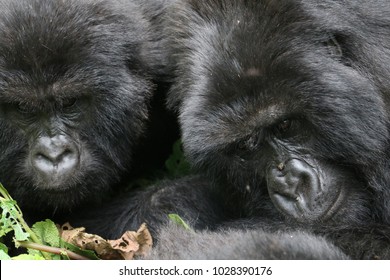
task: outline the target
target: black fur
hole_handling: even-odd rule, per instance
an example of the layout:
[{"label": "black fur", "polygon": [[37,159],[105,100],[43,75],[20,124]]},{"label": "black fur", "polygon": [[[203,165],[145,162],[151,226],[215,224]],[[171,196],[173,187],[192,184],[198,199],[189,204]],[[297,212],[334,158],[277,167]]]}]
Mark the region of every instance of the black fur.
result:
[{"label": "black fur", "polygon": [[[227,210],[235,209],[229,220],[256,218],[262,227],[279,220],[294,226],[303,221],[305,227],[312,227],[314,231],[330,235],[350,255],[358,258],[379,248],[381,257],[388,258],[388,225],[390,220],[389,189],[389,118],[388,75],[390,71],[389,26],[390,6],[387,1],[321,1],[215,1],[184,1],[176,6],[169,20],[172,41],[171,48],[177,77],[171,92],[170,104],[178,110],[185,150],[191,162],[200,170],[207,173],[221,191]],[[279,202],[270,199],[271,191],[277,191],[277,195],[291,194],[291,188],[311,188],[312,173],[305,169],[312,169],[322,182],[322,191],[315,197],[299,193],[298,199],[306,199],[309,210],[295,209],[293,202]],[[374,229],[378,224],[384,226],[379,235],[383,247],[373,245],[375,238]],[[304,161],[307,167],[288,165],[290,159]],[[354,245],[361,252],[357,253],[349,243],[341,243],[339,239],[356,241]],[[366,233],[362,239],[354,235],[355,229]],[[282,218],[275,215],[273,205],[284,214]],[[329,208],[325,203],[342,198]],[[321,208],[324,214],[316,215],[316,211]],[[286,129],[285,120],[289,121]],[[279,183],[281,177],[285,182]]]},{"label": "black fur", "polygon": [[196,228],[205,229],[203,228],[216,229],[222,217],[228,217],[228,213],[225,214],[224,203],[220,198],[219,193],[211,188],[209,180],[200,176],[191,176],[180,179],[174,180],[166,180],[161,182],[155,186],[150,187],[145,190],[138,190],[123,194],[115,198],[103,207],[94,212],[78,213],[73,220],[74,225],[86,227],[87,231],[100,235],[108,239],[117,239],[127,230],[135,230],[139,228],[142,223],[146,223],[153,236],[157,239],[160,226],[164,223],[168,222],[168,214],[177,214],[184,220]]},{"label": "black fur", "polygon": [[[160,135],[156,149],[143,145],[152,120],[162,121],[150,112],[149,103],[159,106],[160,95],[152,101],[156,87],[155,82],[161,81],[160,69],[164,63],[159,48],[160,44],[148,17],[135,1],[110,0],[106,1],[72,0],[24,0],[20,1],[0,0],[0,180],[27,214],[43,212],[44,218],[53,213],[61,213],[74,210],[78,206],[101,201],[114,186],[121,185],[130,176],[134,166],[142,169],[149,159],[142,151],[140,156],[135,153],[142,147],[157,154],[157,148],[169,142],[173,136]],[[162,84],[159,94],[164,91],[166,86]]]},{"label": "black fur", "polygon": [[[326,236],[352,258],[389,258],[390,217],[389,156],[389,114],[390,34],[390,6],[387,1],[360,1],[264,0],[260,1],[230,0],[182,0],[171,7],[166,21],[170,64],[175,75],[174,84],[170,92],[169,105],[178,113],[185,151],[190,161],[208,179],[190,178],[154,187],[137,196],[129,198],[126,213],[116,223],[121,225],[120,229],[131,228],[146,220],[154,231],[168,220],[164,214],[173,212],[181,215],[197,229],[236,228],[262,228],[268,232],[303,228],[313,233]],[[109,234],[118,235],[117,228],[112,228]],[[319,186],[324,191],[313,192]],[[282,195],[283,202],[278,201],[278,195]]]},{"label": "black fur", "polygon": [[[356,196],[355,214],[385,222],[390,218],[388,175],[389,126],[388,113],[388,80],[383,78],[389,71],[390,51],[387,47],[390,38],[386,31],[390,23],[386,15],[390,14],[390,5],[385,1],[356,1],[349,3],[338,1],[228,1],[184,1],[175,8],[170,21],[173,40],[171,44],[177,78],[171,93],[171,104],[176,107],[179,113],[185,151],[193,164],[219,182],[228,194],[239,192],[245,207],[251,197],[255,199],[248,211],[256,209],[258,197],[267,196],[265,168],[274,163],[266,141],[273,136],[271,130],[286,118],[298,119],[310,139],[288,139],[287,144],[291,150],[302,140],[305,144],[304,151],[317,161],[322,162],[347,170],[344,185]],[[236,206],[238,196],[234,194],[233,199]],[[370,202],[366,206],[361,200]],[[372,196],[373,202],[366,196]]]}]

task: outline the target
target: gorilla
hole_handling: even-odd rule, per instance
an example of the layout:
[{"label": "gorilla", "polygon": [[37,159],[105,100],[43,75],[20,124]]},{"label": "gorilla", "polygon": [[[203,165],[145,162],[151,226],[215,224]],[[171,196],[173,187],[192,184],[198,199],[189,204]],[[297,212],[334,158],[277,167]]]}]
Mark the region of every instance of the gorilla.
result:
[{"label": "gorilla", "polygon": [[177,77],[171,91],[170,105],[178,110],[184,146],[188,158],[197,168],[206,172],[224,188],[227,194],[233,194],[232,203],[247,215],[263,212],[256,208],[257,202],[268,195],[279,212],[300,222],[314,222],[332,219],[344,204],[354,204],[354,211],[348,210],[342,217],[351,221],[366,217],[389,223],[389,190],[387,181],[389,140],[388,98],[386,94],[389,87],[386,77],[389,70],[390,50],[387,46],[390,39],[386,32],[390,25],[390,6],[386,1],[345,3],[341,1],[255,1],[210,1],[185,1],[177,6],[171,17],[173,42],[171,46]]},{"label": "gorilla", "polygon": [[[177,112],[180,124],[184,149],[189,160],[200,175],[162,183],[112,203],[98,218],[111,221],[91,224],[91,229],[113,237],[128,229],[133,229],[146,221],[157,239],[164,235],[161,225],[167,222],[166,213],[177,213],[196,230],[217,230],[231,228],[242,233],[252,229],[260,235],[282,231],[303,230],[325,238],[340,248],[351,258],[390,258],[390,237],[389,116],[390,32],[390,6],[388,1],[362,1],[266,0],[256,1],[234,0],[182,0],[173,4],[167,9],[165,23],[167,58],[173,74],[173,81],[168,100],[169,107]],[[297,241],[301,246],[305,241]]]},{"label": "gorilla", "polygon": [[[110,0],[104,1],[80,0],[0,0],[0,181],[17,201],[26,214],[42,212],[47,219],[49,213],[63,213],[74,211],[77,207],[99,202],[109,195],[110,190],[126,182],[135,166],[145,166],[138,160],[146,157],[143,151],[152,150],[151,154],[157,153],[157,149],[146,147],[142,150],[142,142],[147,142],[145,135],[152,135],[149,131],[153,119],[160,119],[151,112],[150,104],[161,98],[159,89],[156,84],[161,80],[162,58],[152,24],[136,1]],[[163,145],[168,138],[160,135],[159,144]]]}]

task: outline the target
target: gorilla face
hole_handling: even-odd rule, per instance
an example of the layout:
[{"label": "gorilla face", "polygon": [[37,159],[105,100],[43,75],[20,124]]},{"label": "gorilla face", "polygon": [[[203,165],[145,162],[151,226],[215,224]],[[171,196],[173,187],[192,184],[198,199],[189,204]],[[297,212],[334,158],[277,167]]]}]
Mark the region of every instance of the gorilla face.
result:
[{"label": "gorilla face", "polygon": [[[385,70],[383,60],[389,60],[388,56],[376,61],[364,48],[371,39],[373,51],[377,51],[386,38],[372,31],[362,35],[363,30],[355,20],[362,16],[363,7],[342,6],[336,1],[327,1],[320,5],[312,1],[221,1],[208,0],[201,3],[194,1],[178,5],[170,20],[176,39],[173,46],[177,67],[177,79],[171,93],[171,105],[179,109],[184,146],[191,161],[199,168],[208,172],[224,186],[230,186],[247,197],[259,197],[265,200],[269,195],[276,208],[290,218],[304,222],[314,222],[354,215],[344,205],[369,203],[372,189],[366,189],[373,173],[381,173],[381,165],[387,148],[388,136],[387,98],[370,71],[374,68]],[[368,19],[367,30],[375,25],[375,19]]]},{"label": "gorilla face", "polygon": [[[151,94],[152,86],[143,57],[149,39],[147,31],[148,25],[142,18],[137,8],[131,3],[119,7],[115,0],[107,5],[91,1],[56,1],[48,0],[20,1],[2,0],[0,15],[0,180],[22,206],[38,208],[69,208],[83,201],[97,200],[129,170],[134,148],[143,132],[145,122],[148,117],[147,104]],[[127,10],[127,17],[120,10]]]}]

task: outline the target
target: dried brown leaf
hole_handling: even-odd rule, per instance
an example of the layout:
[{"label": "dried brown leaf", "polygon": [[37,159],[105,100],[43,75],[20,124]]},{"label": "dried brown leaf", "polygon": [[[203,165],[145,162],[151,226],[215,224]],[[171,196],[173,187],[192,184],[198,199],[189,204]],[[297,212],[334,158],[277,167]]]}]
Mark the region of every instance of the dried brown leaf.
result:
[{"label": "dried brown leaf", "polygon": [[95,251],[98,256],[103,259],[118,259],[131,260],[138,256],[145,256],[150,250],[153,244],[151,235],[145,224],[142,224],[140,228],[137,232],[132,231],[128,231],[123,234],[122,237],[116,240],[106,240],[97,235],[86,233],[84,227],[74,228],[68,223],[60,227],[60,235],[63,240],[76,246],[82,249]]},{"label": "dried brown leaf", "polygon": [[108,241],[114,249],[116,249],[122,256],[126,260],[130,260],[135,258],[133,257],[145,256],[149,252],[151,248],[153,243],[151,235],[145,224],[142,224],[140,228],[137,232],[132,231],[128,231],[123,234],[122,237],[117,240],[110,240]]},{"label": "dried brown leaf", "polygon": [[62,226],[60,230],[60,235],[63,240],[80,248],[86,250],[90,250],[95,251],[99,258],[106,259],[121,259],[121,255],[114,249],[111,246],[106,240],[101,237],[97,235],[91,234],[85,232],[85,228],[82,227],[78,228],[74,228],[67,223]]}]

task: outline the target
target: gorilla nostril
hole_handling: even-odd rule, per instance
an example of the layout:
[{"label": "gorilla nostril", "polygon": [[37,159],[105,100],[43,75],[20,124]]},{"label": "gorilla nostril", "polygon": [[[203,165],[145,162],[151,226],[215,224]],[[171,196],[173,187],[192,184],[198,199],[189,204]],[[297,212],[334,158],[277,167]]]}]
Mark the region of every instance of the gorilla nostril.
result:
[{"label": "gorilla nostril", "polygon": [[75,154],[71,149],[68,149],[64,150],[62,154],[61,154],[57,157],[57,161],[60,161],[68,157],[71,157],[75,155]]},{"label": "gorilla nostril", "polygon": [[63,153],[64,156],[68,155],[73,153],[72,150],[68,149],[66,149]]},{"label": "gorilla nostril", "polygon": [[37,159],[42,160],[46,160],[50,161],[52,160],[43,153],[39,152],[35,155],[36,160]]}]

